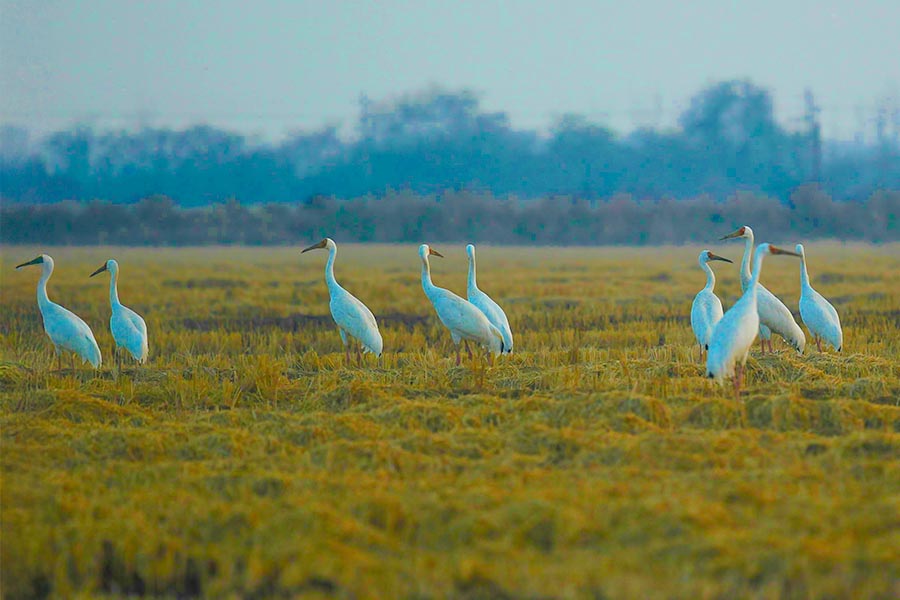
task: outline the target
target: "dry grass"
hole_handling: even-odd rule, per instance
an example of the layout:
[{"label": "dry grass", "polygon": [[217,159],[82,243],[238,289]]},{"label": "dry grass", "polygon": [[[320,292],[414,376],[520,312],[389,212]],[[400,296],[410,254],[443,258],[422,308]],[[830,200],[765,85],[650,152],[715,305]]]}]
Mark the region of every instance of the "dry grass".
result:
[{"label": "dry grass", "polygon": [[[516,337],[516,354],[492,367],[454,367],[450,342],[421,290],[415,247],[340,246],[336,276],[379,315],[387,354],[361,368],[343,368],[339,336],[329,320],[321,254],[299,256],[299,249],[56,249],[50,296],[89,321],[109,359],[107,280],[86,276],[111,255],[121,263],[120,297],[144,315],[151,333],[151,365],[122,373],[56,370],[33,297],[37,271],[14,272],[12,266],[37,254],[37,248],[3,248],[0,326],[0,405],[2,409],[2,587],[4,598],[137,595],[228,597],[449,598],[898,597],[900,576],[900,260],[897,247],[812,245],[807,248],[814,285],[836,303],[845,327],[845,353],[752,355],[744,402],[704,379],[688,321],[691,298],[704,283],[693,249],[479,249],[481,286],[507,309]],[[766,261],[764,284],[796,309],[799,273],[794,259],[774,258]],[[464,249],[435,244],[449,259],[432,261],[435,282],[459,292],[466,286]],[[736,267],[719,268],[719,292],[727,308],[740,293]],[[741,246],[717,246],[724,256],[740,259]]]}]

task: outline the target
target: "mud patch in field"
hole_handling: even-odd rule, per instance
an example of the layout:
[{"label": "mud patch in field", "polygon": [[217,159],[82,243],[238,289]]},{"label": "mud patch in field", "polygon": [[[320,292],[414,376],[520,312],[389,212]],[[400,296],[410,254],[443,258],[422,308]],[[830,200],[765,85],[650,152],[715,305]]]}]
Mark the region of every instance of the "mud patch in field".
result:
[{"label": "mud patch in field", "polygon": [[[272,316],[189,318],[183,320],[182,324],[185,329],[193,331],[212,332],[220,331],[233,332],[244,332],[248,331],[277,329],[283,331],[295,332],[313,329],[330,329],[336,326],[330,315],[315,315],[298,313],[283,317]],[[411,331],[418,325],[425,323],[428,317],[420,315],[404,313],[392,313],[376,317],[380,325],[401,325]]]},{"label": "mud patch in field", "polygon": [[295,332],[313,327],[333,327],[333,321],[329,315],[309,315],[297,313],[286,317],[262,316],[255,317],[217,318],[188,318],[183,321],[183,327],[188,330],[208,332],[219,331],[243,331],[265,329],[279,329],[285,331]]},{"label": "mud patch in field", "polygon": [[227,289],[248,286],[247,282],[241,280],[237,280],[218,278],[202,278],[198,279],[176,280],[166,280],[162,282],[162,286],[178,289]]}]

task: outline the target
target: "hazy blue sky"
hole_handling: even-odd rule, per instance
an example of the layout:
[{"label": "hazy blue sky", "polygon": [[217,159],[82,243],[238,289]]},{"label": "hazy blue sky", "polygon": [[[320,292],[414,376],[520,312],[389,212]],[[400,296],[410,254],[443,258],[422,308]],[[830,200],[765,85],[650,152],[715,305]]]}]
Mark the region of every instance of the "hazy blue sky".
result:
[{"label": "hazy blue sky", "polygon": [[0,121],[48,130],[79,120],[105,126],[148,124],[178,126],[199,121],[270,135],[289,129],[311,129],[327,122],[352,123],[361,92],[378,99],[435,85],[476,90],[486,108],[507,110],[516,126],[545,127],[562,112],[579,112],[624,131],[636,124],[654,124],[657,104],[661,109],[660,124],[670,124],[695,92],[710,81],[747,77],[772,90],[783,123],[801,114],[803,89],[810,87],[823,107],[826,136],[848,138],[872,114],[873,105],[887,97],[897,98],[900,81],[900,3],[896,0],[757,0],[731,3],[726,0],[498,2],[488,0],[439,2],[388,0],[366,2],[248,1],[218,0],[150,1],[0,0]]}]

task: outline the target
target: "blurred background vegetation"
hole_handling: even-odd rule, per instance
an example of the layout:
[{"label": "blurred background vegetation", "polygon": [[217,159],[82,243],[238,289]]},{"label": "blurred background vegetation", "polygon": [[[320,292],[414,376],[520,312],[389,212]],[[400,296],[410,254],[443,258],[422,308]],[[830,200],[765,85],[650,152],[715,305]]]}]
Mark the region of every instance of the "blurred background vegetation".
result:
[{"label": "blurred background vegetation", "polygon": [[900,212],[900,191],[879,191],[861,202],[837,201],[812,184],[797,189],[785,203],[773,197],[740,192],[721,204],[708,195],[687,199],[641,199],[624,194],[597,201],[571,196],[550,196],[542,199],[524,200],[497,197],[487,192],[449,191],[424,195],[408,191],[390,191],[378,197],[368,195],[346,200],[331,196],[315,196],[295,204],[271,203],[247,206],[233,199],[203,207],[181,208],[168,196],[152,196],[130,206],[96,200],[86,203],[67,201],[48,205],[6,204],[0,209],[0,242],[16,244],[113,245],[297,244],[299,240],[315,241],[327,235],[344,242],[418,243],[424,241],[573,245],[613,244],[646,245],[693,243],[707,244],[743,224],[751,224],[765,239],[776,241],[824,238],[881,242],[900,240],[897,217]]},{"label": "blurred background vegetation", "polygon": [[900,198],[900,115],[878,112],[877,138],[869,143],[822,140],[815,100],[809,95],[806,115],[795,128],[777,124],[769,91],[745,80],[712,84],[693,98],[673,130],[639,129],[624,137],[580,115],[562,115],[549,133],[513,128],[505,112],[484,112],[475,93],[434,88],[379,103],[362,96],[354,135],[341,135],[336,126],[292,134],[274,143],[202,125],[182,130],[150,128],[102,132],[84,126],[32,140],[27,130],[6,126],[0,133],[0,195],[2,199],[2,243],[41,243],[49,239],[76,244],[284,243],[327,233],[345,241],[489,240],[499,243],[677,243],[703,241],[710,226],[721,228],[750,221],[771,237],[788,230],[796,236],[881,241],[898,239],[896,220]]}]

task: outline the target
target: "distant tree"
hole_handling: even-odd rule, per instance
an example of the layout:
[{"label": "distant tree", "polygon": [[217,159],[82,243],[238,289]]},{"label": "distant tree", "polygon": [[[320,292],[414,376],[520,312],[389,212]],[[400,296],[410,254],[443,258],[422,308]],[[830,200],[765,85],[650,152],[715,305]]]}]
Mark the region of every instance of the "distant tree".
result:
[{"label": "distant tree", "polygon": [[284,141],[274,149],[274,153],[291,165],[297,177],[302,178],[315,174],[330,165],[335,165],[343,159],[347,149],[339,137],[337,128],[332,125],[310,133],[300,132],[294,132]]},{"label": "distant tree", "polygon": [[[496,202],[507,196],[572,203],[573,215],[582,209],[581,198],[593,208],[620,194],[643,200],[684,199],[707,195],[720,202],[740,191],[788,203],[794,190],[810,179],[810,132],[788,132],[776,123],[770,93],[749,81],[721,81],[697,93],[673,130],[640,129],[624,137],[579,115],[563,115],[547,135],[513,126],[506,113],[484,110],[475,92],[434,87],[377,102],[362,96],[356,139],[343,140],[334,124],[307,132],[294,132],[279,143],[271,144],[204,124],[181,130],[148,128],[137,131],[98,132],[84,126],[55,133],[35,144],[17,127],[0,128],[0,197],[5,202],[49,203],[71,198],[85,203],[97,198],[124,205],[162,194],[181,207],[204,207],[234,201],[244,205],[300,202],[317,195],[347,199],[380,199],[398,189],[459,203],[466,193]],[[822,192],[838,200],[869,198],[876,190],[900,190],[900,147],[890,129],[893,118],[886,108],[879,113],[880,134],[878,146],[842,145],[824,140],[819,181]]]},{"label": "distant tree", "polygon": [[54,133],[43,143],[47,156],[48,171],[52,174],[65,178],[70,189],[70,198],[83,199],[93,196],[90,183],[91,171],[91,149],[95,137],[93,131],[85,127],[79,127],[71,131]]},{"label": "distant tree", "polygon": [[22,127],[7,125],[0,125],[0,164],[9,165],[20,164],[30,158],[30,136],[28,130]]},{"label": "distant tree", "polygon": [[552,136],[547,148],[549,163],[556,171],[556,182],[551,184],[551,193],[577,194],[587,198],[603,196],[613,193],[617,188],[623,174],[622,148],[618,144],[612,131],[605,127],[589,122],[585,117],[575,114],[566,114],[557,120],[551,131]]},{"label": "distant tree", "polygon": [[786,134],[775,121],[770,92],[747,81],[727,81],[715,84],[697,94],[692,100],[689,108],[680,116],[679,121],[688,143],[702,151],[705,168],[716,178],[724,178],[731,185],[779,194],[784,194],[803,180],[801,172],[795,172],[802,164],[802,153],[799,141]]}]

